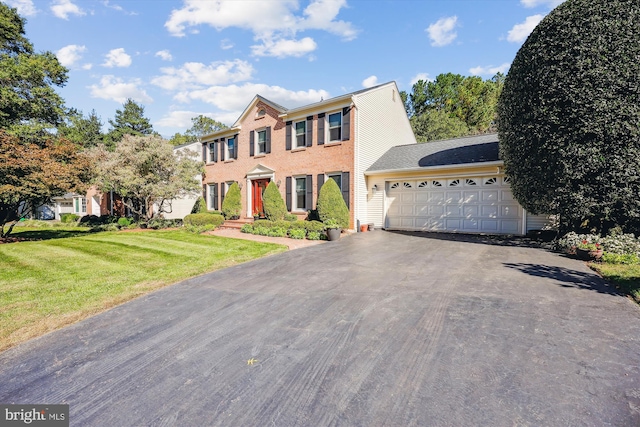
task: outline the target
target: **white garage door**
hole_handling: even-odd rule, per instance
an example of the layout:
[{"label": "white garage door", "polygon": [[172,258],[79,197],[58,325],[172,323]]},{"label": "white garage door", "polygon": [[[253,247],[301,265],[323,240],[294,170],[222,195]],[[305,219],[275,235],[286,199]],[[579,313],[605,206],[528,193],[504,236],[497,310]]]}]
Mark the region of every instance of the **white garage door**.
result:
[{"label": "white garage door", "polygon": [[507,177],[484,177],[440,179],[399,180],[386,182],[387,228],[402,230],[472,232],[507,234],[521,234],[523,210],[513,197]]}]

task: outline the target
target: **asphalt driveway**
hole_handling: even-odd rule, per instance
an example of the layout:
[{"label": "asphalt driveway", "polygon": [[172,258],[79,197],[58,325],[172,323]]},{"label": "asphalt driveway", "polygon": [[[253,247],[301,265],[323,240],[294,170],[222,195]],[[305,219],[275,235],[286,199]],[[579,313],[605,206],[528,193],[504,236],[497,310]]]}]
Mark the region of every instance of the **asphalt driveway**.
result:
[{"label": "asphalt driveway", "polygon": [[581,262],[540,249],[518,246],[516,242],[496,242],[481,238],[453,238],[377,231],[351,236],[340,241],[279,254],[179,283],[0,354],[0,403],[69,403],[72,426],[166,426],[323,426],[327,425],[396,426],[615,426],[640,426],[640,308],[607,286]]}]

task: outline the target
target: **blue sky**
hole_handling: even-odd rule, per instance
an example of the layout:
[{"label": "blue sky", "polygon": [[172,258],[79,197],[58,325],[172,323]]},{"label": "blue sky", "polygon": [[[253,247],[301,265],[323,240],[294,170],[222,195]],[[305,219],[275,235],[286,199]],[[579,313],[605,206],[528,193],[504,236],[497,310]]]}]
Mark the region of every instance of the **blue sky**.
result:
[{"label": "blue sky", "polygon": [[563,0],[272,0],[53,0],[4,0],[27,19],[26,34],[37,51],[53,51],[70,71],[67,86],[58,90],[68,105],[88,113],[94,108],[108,131],[108,121],[129,97],[142,104],[156,131],[167,137],[191,127],[190,117],[202,114],[231,125],[255,95],[259,94],[288,108],[295,107],[393,80],[401,90],[409,91],[417,78],[429,79],[446,72],[489,78],[498,71],[506,73],[517,51],[536,24]]}]

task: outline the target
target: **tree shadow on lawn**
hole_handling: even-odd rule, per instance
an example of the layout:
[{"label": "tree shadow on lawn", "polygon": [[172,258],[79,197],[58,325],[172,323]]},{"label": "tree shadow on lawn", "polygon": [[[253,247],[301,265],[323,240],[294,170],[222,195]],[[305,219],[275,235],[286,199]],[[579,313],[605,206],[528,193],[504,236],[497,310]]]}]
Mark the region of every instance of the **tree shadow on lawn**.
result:
[{"label": "tree shadow on lawn", "polygon": [[564,288],[573,288],[593,291],[604,294],[619,296],[625,296],[612,285],[611,285],[594,273],[584,272],[563,267],[541,265],[537,264],[517,263],[502,263],[505,267],[514,269],[526,274],[537,277],[549,278],[559,281],[558,285]]},{"label": "tree shadow on lawn", "polygon": [[4,243],[11,243],[25,241],[36,241],[57,239],[74,237],[87,235],[93,232],[92,230],[87,228],[88,229],[74,230],[63,229],[59,230],[55,229],[36,229],[20,230],[12,232],[8,238]]}]

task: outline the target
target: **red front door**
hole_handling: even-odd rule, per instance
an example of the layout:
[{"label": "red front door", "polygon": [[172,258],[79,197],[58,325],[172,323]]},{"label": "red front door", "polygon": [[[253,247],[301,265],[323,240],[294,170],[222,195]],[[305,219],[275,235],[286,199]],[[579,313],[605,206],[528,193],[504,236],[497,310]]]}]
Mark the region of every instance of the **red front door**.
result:
[{"label": "red front door", "polygon": [[267,185],[271,181],[268,179],[259,179],[252,181],[252,197],[253,215],[259,215],[261,218],[264,217],[263,200],[263,195]]}]

